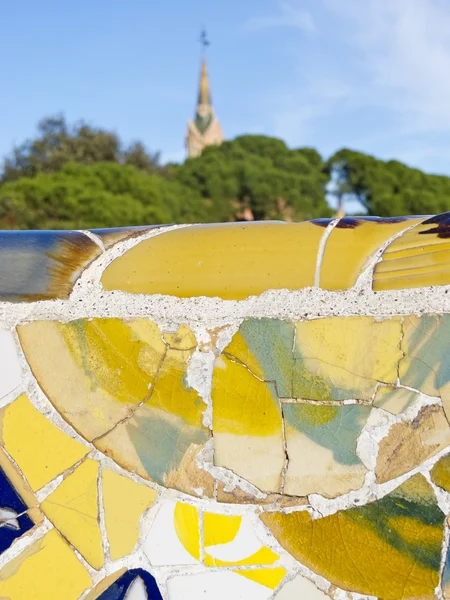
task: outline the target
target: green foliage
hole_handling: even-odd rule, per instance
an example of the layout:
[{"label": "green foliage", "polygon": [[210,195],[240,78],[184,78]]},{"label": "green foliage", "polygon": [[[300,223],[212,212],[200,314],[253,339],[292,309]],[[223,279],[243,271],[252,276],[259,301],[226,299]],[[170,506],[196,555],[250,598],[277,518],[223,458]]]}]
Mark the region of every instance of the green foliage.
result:
[{"label": "green foliage", "polygon": [[132,166],[109,163],[101,163],[93,165],[81,165],[68,162],[60,171],[51,174],[41,173],[32,178],[25,177],[13,182],[5,183],[0,189],[0,227],[11,229],[77,229],[99,227],[113,227],[130,225],[206,221],[206,204],[195,190],[183,188],[180,183],[141,171]]},{"label": "green foliage", "polygon": [[116,133],[93,128],[82,123],[70,128],[62,116],[46,118],[39,124],[37,137],[14,149],[12,155],[5,160],[0,186],[0,226],[6,228],[81,228],[162,223],[235,221],[243,218],[300,220],[330,215],[330,210],[324,199],[324,189],[327,179],[322,159],[316,151],[309,148],[289,150],[282,140],[261,136],[243,136],[217,147],[208,147],[199,158],[187,160],[183,165],[160,165],[158,154],[149,154],[140,142],[124,149]]},{"label": "green foliage", "polygon": [[332,212],[325,200],[325,187],[331,175],[335,184],[334,191],[340,205],[351,194],[358,198],[369,214],[384,216],[439,213],[450,210],[450,178],[426,174],[396,161],[385,162],[359,152],[343,149],[325,162],[314,148],[289,149],[282,140],[259,135],[244,135],[220,145],[206,148],[200,157],[186,160],[182,165],[161,165],[158,153],[150,154],[139,141],[125,147],[115,133],[80,123],[70,127],[61,115],[44,119],[39,124],[37,137],[15,148],[5,160],[0,178],[0,227],[12,229],[74,229],[165,223],[198,222],[224,222],[251,218],[266,219],[302,220],[330,216]]},{"label": "green foliage", "polygon": [[321,157],[315,150],[309,148],[289,150],[283,141],[271,137],[246,135],[220,145],[206,148],[199,158],[189,159],[175,171],[174,177],[185,185],[197,189],[210,204],[210,219],[219,221],[234,220],[251,214],[256,219],[284,219],[299,220],[330,215],[330,210],[324,199],[324,187],[328,179]]},{"label": "green foliage", "polygon": [[67,162],[75,162],[88,165],[103,162],[113,162],[131,165],[143,170],[154,172],[159,168],[159,154],[149,154],[141,143],[134,143],[128,148],[123,149],[121,141],[115,133],[92,127],[83,122],[78,123],[71,127],[66,122],[64,116],[58,115],[42,119],[38,125],[38,136],[32,140],[28,140],[20,146],[13,148],[11,155],[4,160],[1,178],[2,182],[14,181],[22,177],[32,177],[40,173],[49,173],[59,171]]},{"label": "green foliage", "polygon": [[397,216],[415,214],[432,214],[444,212],[450,210],[450,177],[426,174],[419,170],[411,168],[398,161],[383,161],[359,152],[343,149],[330,158],[325,169],[330,173],[334,170],[337,177],[345,187],[346,192],[355,194],[370,215],[387,216]]}]

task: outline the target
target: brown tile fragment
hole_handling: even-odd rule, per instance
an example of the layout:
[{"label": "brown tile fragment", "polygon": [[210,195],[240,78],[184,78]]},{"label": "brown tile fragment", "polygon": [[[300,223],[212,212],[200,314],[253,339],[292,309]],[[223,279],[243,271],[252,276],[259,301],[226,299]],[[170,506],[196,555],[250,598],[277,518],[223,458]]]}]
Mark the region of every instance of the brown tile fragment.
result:
[{"label": "brown tile fragment", "polygon": [[376,470],[376,483],[383,483],[408,472],[418,466],[424,461],[443,449],[450,444],[450,427],[441,406],[436,404],[424,407],[413,421],[404,421],[394,424],[389,431],[386,437],[380,441]]}]

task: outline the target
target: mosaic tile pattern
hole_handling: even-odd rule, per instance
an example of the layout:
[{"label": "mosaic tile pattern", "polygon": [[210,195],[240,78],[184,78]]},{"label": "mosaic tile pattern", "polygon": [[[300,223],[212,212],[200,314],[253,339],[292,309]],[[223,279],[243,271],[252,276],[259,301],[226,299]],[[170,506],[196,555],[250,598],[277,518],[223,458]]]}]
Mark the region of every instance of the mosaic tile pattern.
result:
[{"label": "mosaic tile pattern", "polygon": [[450,600],[450,242],[450,214],[436,216],[383,219],[358,217],[293,224],[274,222],[242,224],[142,227],[76,232],[0,232],[0,598],[15,600]]}]

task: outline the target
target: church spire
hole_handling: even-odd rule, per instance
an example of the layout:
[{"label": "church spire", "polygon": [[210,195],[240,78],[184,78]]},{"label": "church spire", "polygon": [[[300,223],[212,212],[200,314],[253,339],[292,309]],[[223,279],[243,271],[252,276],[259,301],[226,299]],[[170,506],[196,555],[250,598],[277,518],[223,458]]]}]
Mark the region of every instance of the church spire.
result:
[{"label": "church spire", "polygon": [[207,71],[206,60],[204,56],[202,61],[200,81],[198,101],[198,105],[206,105],[211,106],[211,98],[209,86],[208,75]]},{"label": "church spire", "polygon": [[224,138],[220,125],[216,117],[212,106],[210,89],[205,55],[207,48],[210,44],[205,30],[203,30],[200,37],[200,42],[202,45],[202,58],[200,80],[198,98],[195,116],[194,120],[188,122],[188,129],[186,139],[186,145],[189,157],[195,157],[200,155],[204,147],[211,145],[222,143]]}]

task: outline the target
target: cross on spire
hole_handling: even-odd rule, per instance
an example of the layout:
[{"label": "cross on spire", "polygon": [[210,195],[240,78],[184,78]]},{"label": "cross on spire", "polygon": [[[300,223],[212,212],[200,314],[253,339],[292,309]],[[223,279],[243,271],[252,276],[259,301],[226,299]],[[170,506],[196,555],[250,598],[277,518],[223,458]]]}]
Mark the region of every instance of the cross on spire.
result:
[{"label": "cross on spire", "polygon": [[207,48],[210,46],[210,42],[208,38],[207,33],[205,28],[203,28],[201,32],[200,38],[199,40],[203,50],[203,53],[205,53]]}]

